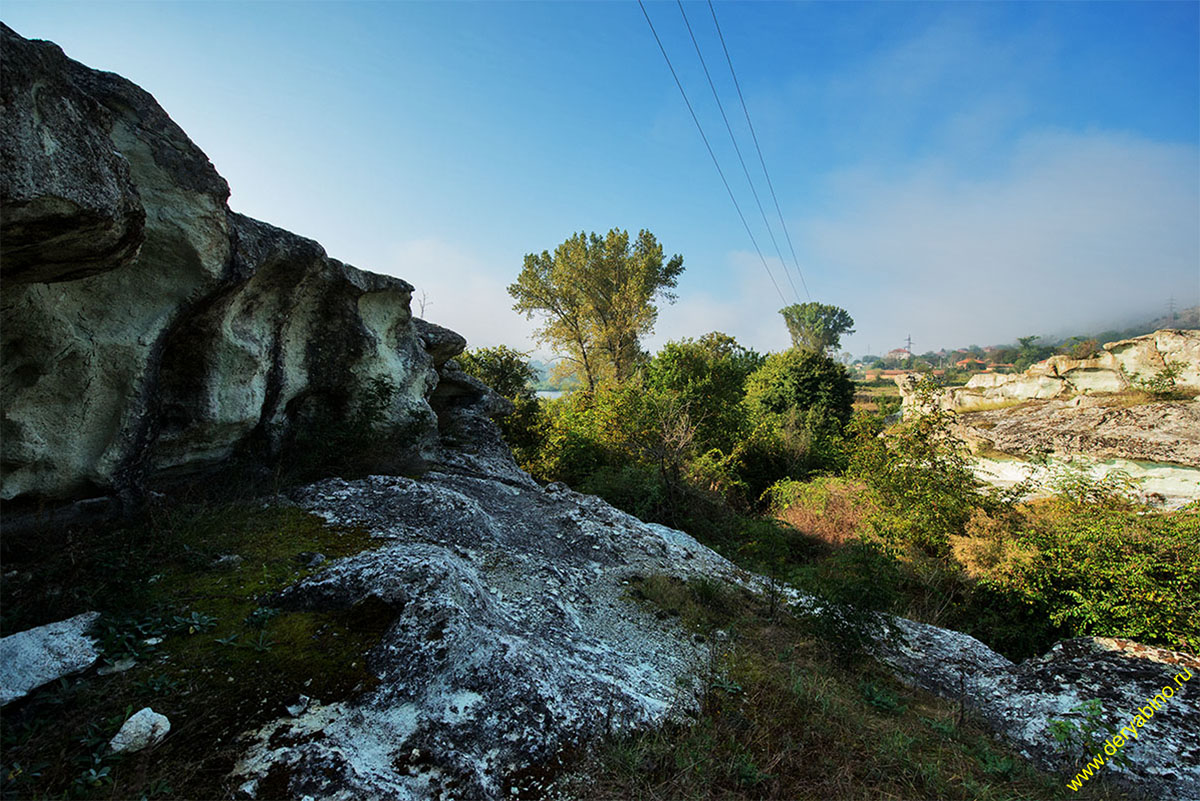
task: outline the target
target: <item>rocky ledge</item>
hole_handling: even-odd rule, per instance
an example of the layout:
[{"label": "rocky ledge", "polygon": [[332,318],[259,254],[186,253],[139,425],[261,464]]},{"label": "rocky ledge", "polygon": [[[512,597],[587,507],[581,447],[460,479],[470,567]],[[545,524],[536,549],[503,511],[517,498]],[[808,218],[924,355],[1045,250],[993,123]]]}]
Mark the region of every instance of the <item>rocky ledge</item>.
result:
[{"label": "rocky ledge", "polygon": [[[896,670],[915,684],[947,698],[957,700],[983,718],[992,729],[1016,745],[1027,758],[1064,775],[1064,785],[1119,729],[1132,723],[1137,734],[1116,752],[1126,757],[1123,764],[1106,755],[1103,770],[1146,797],[1162,799],[1200,799],[1200,743],[1194,733],[1200,730],[1200,709],[1194,699],[1200,691],[1200,661],[1194,656],[1111,638],[1083,638],[1059,642],[1046,654],[1015,664],[965,634],[904,620],[897,621],[904,640],[884,656]],[[1078,733],[1060,742],[1054,733],[1056,720]],[[1099,732],[1099,746],[1087,747],[1084,731]],[[1140,709],[1148,707],[1149,714],[1133,725]],[[1089,714],[1083,704],[1096,702],[1096,712]]]},{"label": "rocky ledge", "polygon": [[987,444],[991,449],[1022,456],[1041,454],[1080,455],[1101,459],[1115,458],[1168,463],[1200,468],[1200,401],[1157,402],[1125,407],[1101,397],[1079,397],[1069,401],[1051,400],[1002,409],[962,413],[958,416],[959,432],[968,441]]},{"label": "rocky ledge", "polygon": [[254,733],[236,775],[247,797],[385,798],[542,798],[542,776],[554,771],[564,751],[608,733],[657,725],[692,710],[710,645],[670,620],[662,621],[629,598],[630,580],[654,574],[744,582],[749,577],[684,533],[639,520],[560,484],[540,487],[503,458],[474,457],[471,470],[433,471],[418,479],[376,476],[354,481],[331,479],[300,490],[295,500],[332,523],[364,526],[387,545],[341,561],[283,592],[273,603],[295,609],[349,608],[370,599],[389,605],[397,617],[369,660],[380,684],[349,703],[315,704],[296,718],[283,718]]}]

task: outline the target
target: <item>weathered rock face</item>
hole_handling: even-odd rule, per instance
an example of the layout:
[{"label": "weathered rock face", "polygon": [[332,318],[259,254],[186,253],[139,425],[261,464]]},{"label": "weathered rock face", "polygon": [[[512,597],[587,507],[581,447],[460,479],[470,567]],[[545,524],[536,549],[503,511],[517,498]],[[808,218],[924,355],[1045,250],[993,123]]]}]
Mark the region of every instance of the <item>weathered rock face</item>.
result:
[{"label": "weathered rock face", "polygon": [[1110,772],[1151,798],[1190,799],[1200,797],[1200,743],[1194,733],[1200,730],[1200,710],[1194,700],[1200,679],[1200,661],[1192,656],[1115,639],[1085,638],[1059,642],[1045,655],[1014,664],[965,634],[899,619],[904,645],[892,650],[887,660],[920,686],[948,698],[958,698],[1035,761],[1064,773],[1064,784],[1082,764],[1095,757],[1095,750],[1085,753],[1080,745],[1063,751],[1052,735],[1052,722],[1059,719],[1077,727],[1088,726],[1087,714],[1077,709],[1084,702],[1099,701],[1101,728],[1116,731],[1132,723],[1139,710],[1166,687],[1172,694],[1160,706],[1120,751],[1130,760],[1126,766],[1109,761],[1101,770]]},{"label": "weathered rock face", "polygon": [[[1033,365],[1022,374],[983,373],[972,376],[963,387],[948,388],[937,398],[941,408],[954,411],[973,411],[1006,401],[1064,399],[1079,395],[1120,392],[1135,386],[1135,381],[1151,379],[1168,366],[1177,367],[1176,385],[1182,389],[1200,390],[1200,331],[1166,329],[1128,340],[1104,344],[1104,352],[1090,359],[1076,359],[1058,355]],[[895,378],[908,410],[916,403],[914,376],[905,375]]]},{"label": "weathered rock face", "polygon": [[646,523],[557,484],[543,489],[517,470],[507,455],[487,446],[469,457],[471,466],[445,467],[417,479],[378,476],[356,481],[329,479],[298,492],[300,505],[334,522],[364,526],[387,545],[344,560],[284,592],[274,603],[298,608],[347,608],[372,598],[390,605],[397,617],[368,662],[380,681],[378,687],[352,702],[314,705],[298,717],[285,717],[254,733],[236,774],[245,794],[254,797],[267,793],[335,799],[376,798],[406,799],[543,797],[538,777],[553,768],[562,750],[611,731],[656,725],[694,705],[694,683],[706,663],[708,647],[673,622],[659,620],[628,597],[630,578],[655,574],[737,581],[744,577],[731,564],[681,532]]},{"label": "weathered rock face", "polygon": [[1200,400],[1151,403],[1129,407],[1107,406],[1099,399],[1077,398],[1070,401],[1053,400],[1042,404],[995,410],[963,413],[957,419],[958,432],[968,441],[985,443],[992,449],[1015,455],[1055,454],[1064,456],[1079,455],[1102,459],[1117,458],[1200,467]]},{"label": "weathered rock face", "polygon": [[146,92],[119,76],[98,72],[70,60],[54,44],[25,40],[4,26],[0,190],[3,212],[2,374],[4,399],[0,498],[30,505],[110,494],[131,498],[153,477],[195,470],[225,460],[248,443],[270,458],[299,426],[342,419],[383,380],[389,384],[389,422],[402,426],[416,451],[432,440],[436,420],[427,399],[439,380],[434,368],[463,349],[462,338],[435,327],[417,329],[408,308],[412,287],[402,280],[366,273],[329,258],[317,244],[227,210],[228,187],[202,153]]}]

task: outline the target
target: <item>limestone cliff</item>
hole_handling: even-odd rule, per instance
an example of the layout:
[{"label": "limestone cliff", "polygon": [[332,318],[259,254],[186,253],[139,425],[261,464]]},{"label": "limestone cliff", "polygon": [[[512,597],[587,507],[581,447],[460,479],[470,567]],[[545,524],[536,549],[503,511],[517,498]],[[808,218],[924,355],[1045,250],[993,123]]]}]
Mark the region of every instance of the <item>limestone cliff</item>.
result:
[{"label": "limestone cliff", "polygon": [[[118,75],[87,69],[49,42],[29,41],[3,26],[3,111],[0,115],[0,161],[3,394],[2,496],[9,510],[105,495],[133,502],[153,479],[219,464],[242,452],[270,461],[305,424],[343,420],[383,378],[389,387],[386,421],[405,431],[407,448],[417,453],[433,439],[437,424],[429,400],[440,380],[436,369],[463,348],[463,338],[412,319],[409,284],[400,279],[364,272],[328,257],[319,244],[228,210],[228,186],[202,152],[147,93]],[[483,392],[458,380],[459,392]]]},{"label": "limestone cliff", "polygon": [[[947,388],[938,398],[939,406],[948,410],[965,412],[994,407],[997,403],[1032,400],[1067,399],[1080,395],[1121,392],[1135,387],[1137,382],[1151,379],[1168,366],[1177,369],[1176,386],[1184,390],[1200,390],[1200,331],[1190,330],[1164,329],[1147,335],[1105,344],[1101,352],[1088,359],[1076,359],[1062,355],[1056,355],[1030,366],[1025,372],[1017,374],[982,373],[972,376],[964,386]],[[914,373],[895,377],[907,409],[916,403]]]}]

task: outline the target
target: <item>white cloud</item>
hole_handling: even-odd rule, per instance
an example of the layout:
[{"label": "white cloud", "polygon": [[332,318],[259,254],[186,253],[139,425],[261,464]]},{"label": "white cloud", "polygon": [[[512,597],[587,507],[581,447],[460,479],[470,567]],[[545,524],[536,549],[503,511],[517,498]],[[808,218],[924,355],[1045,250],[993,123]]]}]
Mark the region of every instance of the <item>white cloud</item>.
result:
[{"label": "white cloud", "polygon": [[942,163],[927,163],[898,178],[859,171],[842,175],[832,182],[829,214],[800,221],[797,227],[814,270],[821,271],[824,284],[851,296],[844,304],[859,322],[856,349],[891,347],[911,332],[919,350],[947,345],[1005,341],[1023,334],[1119,324],[1134,314],[1163,307],[1172,292],[1180,303],[1194,304],[1200,291],[1200,165],[1195,147],[1157,143],[1122,134],[1050,132],[1022,138],[1008,167],[979,180],[961,176]]},{"label": "white cloud", "polygon": [[[686,271],[681,281],[680,299],[676,304],[660,306],[659,320],[654,334],[645,345],[653,352],[667,341],[688,337],[695,338],[712,331],[719,331],[735,337],[740,344],[765,352],[788,348],[790,341],[783,319],[778,313],[783,304],[776,289],[756,253],[736,251],[726,255],[721,272],[727,276],[726,291],[719,295],[703,291],[688,291]],[[778,259],[767,259],[772,275],[786,297],[791,297],[790,288]]]}]

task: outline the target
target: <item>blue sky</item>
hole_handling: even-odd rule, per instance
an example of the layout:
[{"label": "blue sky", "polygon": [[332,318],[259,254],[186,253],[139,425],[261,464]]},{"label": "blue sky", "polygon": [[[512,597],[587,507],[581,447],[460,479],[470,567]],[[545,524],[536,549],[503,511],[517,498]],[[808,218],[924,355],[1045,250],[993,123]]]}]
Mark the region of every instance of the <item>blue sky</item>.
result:
[{"label": "blue sky", "polygon": [[[528,252],[552,248],[575,231],[648,228],[686,263],[676,305],[664,307],[651,345],[716,329],[764,351],[787,345],[778,295],[762,269],[635,2],[551,3],[30,2],[7,0],[2,19],[26,37],[52,39],[82,63],[123,74],[152,92],[232,184],[232,208],[319,240],[332,255],[366,269],[400,275],[416,285],[429,319],[460,331],[476,346],[504,343],[532,350],[531,323],[514,313],[506,290]],[[726,3],[715,6],[812,298],[849,309],[859,332],[844,343],[856,354],[896,347],[911,333],[917,351],[1118,323],[1200,301],[1200,3]],[[794,300],[717,112],[676,3],[653,2],[646,6],[781,288]],[[684,4],[766,207],[772,210],[706,3]]]}]

